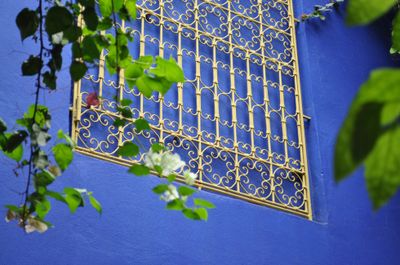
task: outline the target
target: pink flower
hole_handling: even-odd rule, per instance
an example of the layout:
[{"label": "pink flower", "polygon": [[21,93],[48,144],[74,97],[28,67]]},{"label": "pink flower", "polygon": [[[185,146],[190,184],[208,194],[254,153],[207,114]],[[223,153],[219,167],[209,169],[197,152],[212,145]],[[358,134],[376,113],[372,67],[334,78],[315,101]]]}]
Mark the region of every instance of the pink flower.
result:
[{"label": "pink flower", "polygon": [[96,92],[92,92],[87,95],[86,100],[87,108],[90,108],[91,106],[95,107],[99,106],[100,102],[100,98],[99,100],[98,96]]}]

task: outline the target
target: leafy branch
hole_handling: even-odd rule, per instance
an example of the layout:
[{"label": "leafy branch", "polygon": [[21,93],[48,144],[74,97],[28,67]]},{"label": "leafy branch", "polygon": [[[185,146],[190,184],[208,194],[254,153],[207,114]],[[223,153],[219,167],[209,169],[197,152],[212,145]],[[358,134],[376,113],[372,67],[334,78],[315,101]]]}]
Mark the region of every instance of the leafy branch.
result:
[{"label": "leafy branch", "polygon": [[[36,116],[38,108],[39,95],[41,87],[41,80],[43,64],[43,53],[44,49],[43,32],[43,12],[42,1],[44,0],[39,0],[38,12],[39,14],[39,41],[40,45],[39,50],[39,55],[38,57],[40,62],[36,81],[36,87],[34,107],[32,118],[32,120],[29,126],[32,130],[35,123]],[[29,191],[31,182],[31,178],[33,173],[32,170],[34,155],[38,150],[38,146],[31,143],[30,148],[30,152],[28,166],[28,173],[26,187],[24,194],[25,199],[23,205],[22,210],[22,214],[21,218],[22,220],[22,224],[25,228],[27,219],[29,215],[26,209],[29,197]]]},{"label": "leafy branch", "polygon": [[[23,76],[36,76],[34,104],[30,106],[24,116],[15,122],[21,128],[13,132],[8,132],[8,128],[4,121],[0,118],[0,150],[8,157],[16,161],[18,165],[14,171],[16,175],[27,173],[22,205],[6,205],[7,210],[6,221],[16,220],[18,225],[28,232],[44,232],[52,225],[45,219],[51,208],[50,199],[54,199],[67,205],[72,213],[84,205],[87,200],[98,212],[102,213],[101,204],[93,197],[93,193],[85,189],[67,187],[61,192],[50,190],[49,186],[60,177],[72,162],[75,144],[69,136],[62,131],[58,131],[56,139],[50,143],[51,116],[47,107],[39,104],[39,95],[41,91],[57,89],[57,74],[61,69],[63,62],[62,52],[64,47],[69,46],[72,50],[72,61],[69,68],[72,81],[79,81],[84,77],[89,68],[99,64],[101,50],[107,50],[106,68],[110,75],[119,74],[124,71],[127,85],[132,90],[134,86],[148,99],[155,93],[166,94],[173,83],[185,81],[182,70],[173,58],[165,59],[160,57],[142,56],[134,60],[128,48],[128,43],[132,41],[131,31],[125,32],[117,27],[117,21],[136,19],[136,0],[99,0],[98,6],[102,17],[97,14],[96,7],[97,3],[93,0],[64,1],[64,5],[58,1],[47,1],[39,0],[37,10],[23,8],[16,18],[22,41],[29,38],[39,42],[39,53],[28,57],[21,65]],[[197,176],[186,169],[183,174],[186,185],[177,188],[174,184],[176,171],[181,171],[185,164],[177,154],[173,154],[160,144],[155,144],[148,152],[142,148],[141,152],[147,152],[145,164],[132,166],[128,172],[138,175],[154,173],[167,178],[168,185],[161,184],[153,189],[167,204],[167,209],[180,210],[186,217],[196,220],[207,220],[207,208],[213,208],[214,204],[198,198],[194,199],[192,208],[186,205],[188,198],[196,192],[187,186],[193,185]],[[125,126],[126,122],[132,119],[133,115],[129,105],[133,103],[128,99],[123,99],[118,102],[118,113],[122,118],[114,121],[114,127]],[[120,156],[139,156],[139,146],[132,142],[127,142],[117,150]],[[103,103],[94,91],[86,97],[86,107],[95,109]],[[151,129],[149,124],[143,117],[133,121],[137,132]],[[115,35],[102,33],[114,27]],[[84,23],[81,27],[78,20],[82,16]],[[24,155],[24,147],[28,147],[29,153]],[[50,144],[52,145],[49,152],[44,148]],[[139,138],[135,137],[135,141],[140,145]]]}]

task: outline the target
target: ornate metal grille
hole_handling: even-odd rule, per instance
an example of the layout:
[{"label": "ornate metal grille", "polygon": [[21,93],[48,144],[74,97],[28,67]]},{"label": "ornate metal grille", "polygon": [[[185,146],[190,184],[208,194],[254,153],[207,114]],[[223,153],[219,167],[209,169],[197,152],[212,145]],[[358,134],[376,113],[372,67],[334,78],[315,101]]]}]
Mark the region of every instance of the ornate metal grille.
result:
[{"label": "ornate metal grille", "polygon": [[[153,142],[160,141],[177,153],[186,161],[192,172],[198,172],[197,186],[259,204],[265,205],[311,218],[311,212],[302,106],[297,57],[294,15],[291,0],[137,0],[138,19],[128,23],[122,21],[118,26],[124,29],[131,28],[134,39],[131,50],[138,56],[148,54],[161,56],[165,58],[173,56],[184,69],[186,81],[171,88],[165,97],[154,94],[150,99],[144,98],[136,89],[130,90],[125,86],[122,72],[118,81],[116,76],[109,76],[104,69],[104,61],[107,51],[103,51],[98,69],[92,69],[90,75],[74,85],[73,120],[72,135],[78,144],[77,150],[82,153],[125,165],[140,162],[142,157],[132,159],[118,156],[115,151],[126,141],[139,140],[146,150]],[[115,97],[132,99],[134,118],[145,117],[151,122],[151,131],[137,134],[131,123],[119,129],[112,125],[117,116]],[[88,109],[85,104],[85,96],[95,90],[102,98],[100,107]]]}]

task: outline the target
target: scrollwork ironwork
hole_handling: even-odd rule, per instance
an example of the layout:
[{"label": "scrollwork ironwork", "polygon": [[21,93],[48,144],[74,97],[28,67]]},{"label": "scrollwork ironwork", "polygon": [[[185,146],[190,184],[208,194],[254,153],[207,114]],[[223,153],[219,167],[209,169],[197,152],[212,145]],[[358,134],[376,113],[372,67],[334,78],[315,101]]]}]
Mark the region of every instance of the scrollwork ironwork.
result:
[{"label": "scrollwork ironwork", "polygon": [[[199,177],[197,186],[311,218],[311,212],[302,105],[296,47],[295,25],[291,0],[137,0],[137,20],[119,24],[122,30],[130,30],[133,37],[137,56],[149,54],[165,57],[173,56],[184,69],[186,82],[172,87],[170,92],[164,97],[155,94],[149,99],[143,98],[137,89],[128,89],[123,82],[105,74],[104,61],[107,51],[102,52],[99,68],[92,71],[85,79],[74,86],[73,121],[72,135],[78,144],[77,151],[125,165],[140,162],[144,157],[127,158],[118,156],[117,149],[127,141],[140,141],[145,148],[158,141],[163,143],[171,150],[181,155],[192,172],[196,172]],[[116,97],[131,99],[133,116],[123,128],[117,128],[112,124],[116,118],[122,118],[117,111]],[[143,116],[150,121],[151,131],[137,133],[131,122]],[[95,90],[101,98],[101,106],[86,108],[85,97]]]}]

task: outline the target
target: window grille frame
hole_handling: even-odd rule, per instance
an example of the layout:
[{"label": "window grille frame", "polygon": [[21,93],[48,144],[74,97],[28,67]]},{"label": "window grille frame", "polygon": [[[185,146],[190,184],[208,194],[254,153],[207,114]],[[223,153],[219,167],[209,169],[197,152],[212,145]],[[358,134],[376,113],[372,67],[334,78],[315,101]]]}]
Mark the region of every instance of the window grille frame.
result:
[{"label": "window grille frame", "polygon": [[[303,112],[303,104],[301,92],[296,33],[296,20],[293,9],[293,0],[251,0],[256,3],[259,13],[257,17],[261,33],[264,24],[262,16],[263,12],[262,7],[264,2],[276,3],[286,6],[288,23],[286,31],[269,26],[278,32],[283,31],[290,39],[291,60],[287,63],[264,54],[263,42],[261,41],[263,76],[263,87],[265,88],[266,79],[265,75],[267,60],[278,64],[280,100],[282,115],[282,136],[285,149],[285,165],[275,164],[271,157],[271,147],[269,150],[268,161],[254,157],[254,117],[251,109],[249,116],[249,126],[252,137],[250,143],[252,149],[251,156],[271,166],[269,173],[273,171],[271,167],[282,168],[289,174],[299,174],[299,180],[301,184],[300,196],[303,201],[301,208],[277,201],[273,172],[270,178],[271,200],[264,199],[240,191],[240,179],[236,180],[238,189],[234,190],[209,182],[203,181],[201,172],[202,146],[204,142],[201,129],[201,102],[200,83],[199,34],[210,35],[213,43],[213,60],[212,71],[213,76],[218,76],[218,70],[216,64],[216,42],[218,38],[207,32],[202,32],[199,28],[199,4],[205,3],[217,8],[224,9],[224,4],[228,3],[228,9],[224,10],[228,15],[227,20],[231,19],[232,14],[245,18],[245,14],[233,11],[231,7],[233,0],[218,0],[214,1],[206,0],[186,0],[183,2],[193,2],[194,27],[196,48],[196,63],[195,67],[196,77],[196,114],[198,118],[198,127],[199,131],[197,137],[189,137],[182,134],[183,83],[177,83],[178,97],[177,99],[179,114],[176,120],[180,127],[177,132],[166,130],[164,126],[163,116],[164,98],[159,96],[159,126],[151,125],[152,129],[158,130],[160,141],[163,142],[163,134],[168,134],[175,137],[189,139],[194,142],[198,143],[200,159],[198,167],[200,177],[195,184],[199,189],[204,189],[244,200],[253,203],[270,207],[301,216],[312,220],[312,212],[310,194],[309,173],[307,157],[304,121],[307,117]],[[288,141],[284,126],[286,126],[285,102],[282,103],[283,89],[282,72],[286,64],[291,64],[295,99],[297,131],[300,160],[299,169],[293,169],[288,164]],[[81,80],[73,84],[73,100],[71,109],[72,117],[71,135],[73,140],[78,143],[76,151],[82,154],[125,166],[130,166],[134,163],[138,163],[143,157],[136,160],[131,160],[93,148],[79,145],[82,127],[82,113],[86,111]],[[140,34],[140,56],[145,55],[145,33],[144,28],[148,14],[159,17],[160,25],[159,56],[164,57],[163,36],[164,25],[162,21],[172,20],[163,13],[164,5],[175,0],[159,0],[160,12],[156,14],[138,5],[138,19],[141,23]],[[105,86],[113,87],[118,93],[119,101],[123,98],[125,86],[123,70],[121,71],[117,82],[105,82],[105,62],[106,51],[101,51],[98,76],[89,75],[84,78],[98,85],[98,89],[100,97]],[[235,155],[235,170],[237,179],[239,167],[238,157],[243,155],[238,149],[236,132],[237,128],[236,111],[236,103],[232,103],[232,125],[234,129],[233,150],[227,150]],[[176,22],[178,28],[177,61],[179,65],[183,67],[182,40],[184,23]],[[228,41],[231,70],[233,66],[233,48],[240,45],[234,43],[232,36],[232,22],[228,23]],[[92,110],[114,118],[123,118],[117,114],[101,107],[97,110]],[[249,105],[252,96],[250,71],[246,72]],[[125,128],[118,128],[118,146],[122,146],[124,141],[123,136]],[[251,55],[253,51],[242,46],[234,48],[245,49],[246,56],[247,70]],[[218,99],[214,99],[212,104],[215,108],[214,116],[219,117]],[[230,70],[231,89],[235,89],[235,72]],[[140,94],[140,110],[139,117],[143,117],[143,105],[144,97]],[[121,21],[120,27],[125,30],[125,21]],[[183,181],[183,177],[178,174],[177,181]],[[234,93],[232,93],[232,102],[235,102]],[[270,141],[271,135],[267,133],[268,141]],[[217,41],[227,42],[222,38]],[[221,144],[218,138],[216,143]],[[217,128],[219,128],[217,117]],[[80,23],[84,23],[81,18]]]}]

